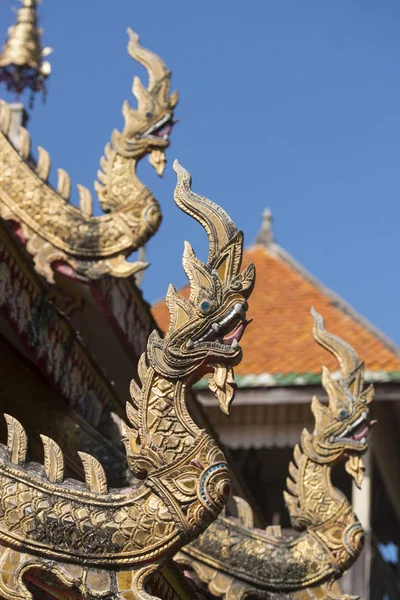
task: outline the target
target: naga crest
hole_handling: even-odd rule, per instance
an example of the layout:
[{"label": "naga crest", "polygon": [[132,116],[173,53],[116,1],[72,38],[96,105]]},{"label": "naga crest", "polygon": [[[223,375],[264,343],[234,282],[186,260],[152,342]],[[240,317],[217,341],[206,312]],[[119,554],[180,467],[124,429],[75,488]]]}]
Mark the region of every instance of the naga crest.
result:
[{"label": "naga crest", "polygon": [[222,410],[227,414],[234,394],[233,366],[240,362],[242,353],[239,342],[248,323],[246,319],[247,301],[255,283],[255,268],[252,263],[240,272],[243,248],[243,233],[237,229],[228,215],[215,203],[191,191],[191,175],[175,160],[174,167],[178,179],[174,194],[175,202],[181,210],[199,222],[204,228],[209,239],[209,254],[207,264],[197,259],[190,243],[184,242],[183,267],[190,284],[190,297],[186,299],[178,294],[172,284],[168,289],[166,301],[170,314],[169,330],[163,340],[155,330],[148,340],[148,355],[150,364],[164,376],[175,379],[191,375],[192,380],[198,379],[208,372],[213,373],[208,386],[219,401]]},{"label": "naga crest", "polygon": [[302,435],[302,447],[311,459],[321,464],[326,463],[332,463],[342,459],[346,460],[346,470],[354,479],[357,486],[361,485],[364,473],[362,455],[367,451],[367,440],[369,431],[376,421],[370,421],[368,406],[374,395],[374,389],[372,385],[364,389],[364,364],[360,360],[354,349],[341,339],[325,330],[323,317],[312,308],[312,313],[314,320],[313,335],[315,340],[323,347],[333,354],[339,363],[340,373],[340,378],[337,382],[331,375],[325,366],[322,370],[322,384],[328,396],[328,406],[324,405],[314,396],[312,403],[312,409],[315,419],[315,428],[312,435],[305,429]]},{"label": "naga crest", "polygon": [[149,79],[148,88],[144,87],[139,77],[134,77],[132,91],[138,102],[137,110],[132,109],[127,101],[123,104],[123,115],[125,119],[125,126],[122,132],[114,131],[112,138],[112,145],[116,151],[127,158],[140,158],[150,152],[149,161],[159,175],[163,174],[165,166],[165,150],[169,145],[169,135],[174,124],[173,115],[173,110],[178,101],[178,92],[176,91],[169,95],[171,74],[162,59],[157,55],[139,45],[139,36],[129,28],[128,30],[129,37],[128,52],[131,57],[141,64],[147,69]]}]

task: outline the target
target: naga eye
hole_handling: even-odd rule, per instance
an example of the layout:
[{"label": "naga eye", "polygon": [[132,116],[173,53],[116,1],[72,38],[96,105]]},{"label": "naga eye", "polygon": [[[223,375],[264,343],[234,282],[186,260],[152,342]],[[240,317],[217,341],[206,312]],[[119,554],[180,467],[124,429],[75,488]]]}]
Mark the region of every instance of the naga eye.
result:
[{"label": "naga eye", "polygon": [[208,300],[203,300],[200,304],[200,310],[204,313],[209,313],[212,307],[212,303]]},{"label": "naga eye", "polygon": [[145,116],[146,116],[147,120],[148,119],[152,118],[153,114],[152,112],[147,112]]},{"label": "naga eye", "polygon": [[341,409],[339,412],[339,416],[341,419],[345,419],[348,415],[348,411],[345,409]]}]

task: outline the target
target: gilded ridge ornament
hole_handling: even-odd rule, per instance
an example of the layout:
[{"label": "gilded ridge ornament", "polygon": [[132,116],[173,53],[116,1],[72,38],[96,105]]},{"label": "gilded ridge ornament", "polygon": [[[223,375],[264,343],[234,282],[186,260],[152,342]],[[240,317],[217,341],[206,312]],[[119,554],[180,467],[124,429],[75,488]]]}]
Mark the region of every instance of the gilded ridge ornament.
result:
[{"label": "gilded ridge ornament", "polygon": [[[328,405],[323,404],[314,396],[311,407],[316,422],[313,433],[303,430],[300,445],[296,445],[284,495],[294,529],[301,533],[295,538],[283,537],[279,527],[268,527],[266,531],[253,528],[251,508],[241,499],[237,499],[239,519],[220,517],[196,540],[184,548],[178,556],[179,562],[191,569],[214,596],[227,600],[242,600],[248,597],[269,600],[273,598],[324,598],[328,600],[350,600],[350,596],[342,595],[336,582],[358,557],[363,547],[363,529],[345,496],[331,484],[331,471],[334,464],[344,462],[346,471],[350,474],[357,486],[361,485],[364,472],[362,456],[367,451],[369,430],[374,423],[369,417],[369,405],[373,398],[373,386],[363,387],[364,366],[353,349],[344,341],[325,330],[323,318],[313,309],[314,324],[313,331],[314,339],[338,359],[341,377],[339,381],[334,380],[325,366],[322,371],[322,384],[328,396]],[[307,590],[307,596],[302,595],[301,590]]]},{"label": "gilded ridge ornament", "polygon": [[6,42],[0,55],[0,81],[5,83],[8,91],[14,92],[17,97],[28,87],[32,93],[41,91],[45,94],[45,79],[51,74],[51,67],[49,62],[43,59],[53,51],[49,47],[42,48],[40,39],[42,32],[38,27],[37,6],[41,0],[20,0],[22,5],[17,12],[17,23],[9,28]]},{"label": "gilded ridge ornament", "polygon": [[174,166],[178,176],[175,197],[176,204],[204,227],[209,237],[210,253],[207,264],[198,260],[187,242],[182,263],[191,285],[190,300],[180,297],[171,285],[166,298],[171,317],[170,326],[164,340],[155,331],[149,337],[147,350],[138,363],[139,383],[131,381],[131,399],[126,408],[128,422],[122,424],[122,436],[130,471],[144,481],[139,485],[121,489],[109,489],[104,469],[94,457],[80,452],[86,483],[64,478],[64,462],[61,450],[53,440],[43,435],[44,465],[26,462],[27,437],[20,423],[7,415],[8,445],[0,447],[0,595],[8,600],[33,598],[23,582],[24,573],[34,568],[57,576],[64,585],[78,589],[84,598],[110,598],[130,600],[151,600],[152,596],[145,589],[147,577],[155,572],[185,544],[200,534],[219,514],[227,501],[230,489],[230,479],[224,456],[207,432],[198,428],[189,415],[186,404],[190,401],[192,385],[206,373],[212,373],[210,383],[223,411],[227,413],[234,393],[233,368],[241,359],[240,339],[248,323],[246,319],[247,300],[252,290],[255,273],[252,264],[240,273],[243,236],[220,206],[191,192],[189,174],[176,162]]},{"label": "gilded ridge ornament", "polygon": [[136,111],[125,102],[123,106],[125,125],[122,132],[113,131],[111,142],[106,147],[95,187],[101,206],[106,214],[93,217],[91,192],[83,186],[78,186],[79,208],[70,204],[71,181],[67,171],[59,168],[57,190],[48,183],[51,162],[48,152],[40,148],[37,164],[32,158],[29,132],[21,126],[18,148],[14,148],[10,140],[11,116],[10,106],[1,101],[0,114],[0,217],[20,224],[20,237],[26,241],[26,247],[34,259],[36,269],[50,282],[54,281],[54,267],[84,281],[98,279],[104,276],[127,277],[145,268],[147,264],[141,261],[131,262],[126,260],[128,255],[142,247],[157,230],[162,218],[158,202],[136,175],[137,164],[147,154],[158,175],[162,175],[165,165],[165,151],[169,144],[169,136],[174,123],[173,112],[178,100],[178,92],[169,93],[171,74],[160,57],[140,46],[138,34],[129,29],[128,53],[148,70],[149,82],[147,89],[136,76],[133,85],[133,92],[139,102]]}]

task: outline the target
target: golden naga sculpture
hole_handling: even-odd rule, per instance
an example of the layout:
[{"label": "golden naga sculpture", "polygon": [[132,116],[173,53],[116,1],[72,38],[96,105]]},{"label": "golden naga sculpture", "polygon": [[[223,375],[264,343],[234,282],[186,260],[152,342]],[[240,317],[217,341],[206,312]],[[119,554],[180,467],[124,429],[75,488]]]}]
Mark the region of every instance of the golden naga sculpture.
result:
[{"label": "golden naga sculpture", "polygon": [[181,563],[192,570],[216,597],[232,600],[241,600],[248,597],[261,599],[284,598],[302,599],[309,598],[324,598],[328,600],[344,600],[350,597],[341,594],[336,582],[357,558],[363,546],[363,529],[345,496],[331,484],[331,471],[334,464],[344,460],[346,470],[353,478],[357,486],[361,485],[364,472],[362,456],[366,451],[368,433],[374,422],[369,419],[369,404],[373,398],[373,386],[364,389],[363,380],[364,366],[353,349],[341,339],[325,330],[322,317],[313,310],[314,322],[313,334],[316,341],[334,355],[340,366],[340,380],[336,381],[323,366],[322,382],[329,399],[328,405],[322,404],[315,396],[312,401],[312,411],[315,418],[315,428],[312,434],[304,430],[301,437],[301,445],[295,445],[293,462],[289,465],[288,491],[284,493],[293,528],[302,533],[297,537],[282,537],[279,527],[270,527],[265,531],[254,529],[252,511],[244,500],[237,499],[238,519],[220,517],[196,540],[182,550],[178,558]]},{"label": "golden naga sculpture", "polygon": [[173,112],[178,100],[177,92],[169,95],[171,74],[158,56],[140,46],[138,35],[128,29],[129,37],[128,51],[131,57],[147,68],[149,75],[149,86],[145,88],[138,77],[134,79],[133,92],[139,103],[136,111],[125,102],[123,106],[125,126],[122,132],[113,131],[111,143],[107,144],[95,187],[102,207],[106,214],[99,216],[92,216],[92,196],[88,189],[78,184],[80,208],[70,205],[71,180],[66,170],[59,169],[57,191],[48,182],[50,167],[50,155],[43,149],[38,147],[39,157],[35,164],[30,151],[30,137],[28,131],[21,127],[18,149],[14,148],[9,138],[11,123],[11,109],[5,102],[1,103],[0,124],[0,217],[19,223],[19,234],[27,243],[27,249],[33,256],[37,270],[51,283],[54,279],[53,267],[62,269],[72,276],[85,280],[96,279],[108,274],[117,277],[126,277],[146,267],[144,262],[127,262],[126,256],[141,247],[156,232],[161,220],[160,207],[151,192],[141,183],[136,174],[137,163],[147,154],[153,167],[161,176],[165,165],[165,151],[169,144],[169,135],[174,124]]},{"label": "golden naga sculpture", "polygon": [[53,51],[48,47],[42,48],[40,40],[41,32],[37,23],[37,5],[41,0],[21,0],[22,7],[17,10],[17,24],[9,28],[8,37],[0,56],[0,81],[5,83],[8,91],[14,92],[17,96],[27,88],[31,89],[32,93],[40,91],[45,92],[45,80],[51,72],[50,62],[42,60]]},{"label": "golden naga sculpture", "polygon": [[223,210],[211,201],[191,192],[189,175],[178,163],[174,164],[178,179],[175,195],[177,205],[201,224],[208,234],[210,251],[207,265],[198,260],[189,244],[185,244],[183,265],[190,282],[191,294],[189,300],[180,297],[171,286],[166,297],[171,317],[169,330],[164,340],[155,332],[149,337],[147,353],[141,357],[138,368],[141,386],[132,381],[131,390],[132,401],[127,404],[129,426],[123,423],[122,432],[129,467],[134,475],[144,480],[140,486],[121,489],[108,489],[105,473],[99,462],[88,454],[80,453],[86,478],[86,483],[64,479],[63,453],[54,441],[43,435],[44,465],[26,462],[27,438],[20,423],[7,414],[8,436],[7,447],[0,446],[0,595],[8,600],[32,598],[22,579],[30,569],[38,569],[57,576],[64,585],[78,588],[84,598],[151,599],[145,587],[147,577],[156,571],[186,543],[198,536],[219,514],[227,500],[231,488],[225,457],[207,432],[198,428],[190,417],[186,406],[193,384],[207,372],[212,372],[210,384],[224,412],[228,411],[234,393],[233,368],[241,359],[240,339],[248,323],[246,317],[247,300],[254,283],[255,273],[253,264],[240,273],[243,236]]}]

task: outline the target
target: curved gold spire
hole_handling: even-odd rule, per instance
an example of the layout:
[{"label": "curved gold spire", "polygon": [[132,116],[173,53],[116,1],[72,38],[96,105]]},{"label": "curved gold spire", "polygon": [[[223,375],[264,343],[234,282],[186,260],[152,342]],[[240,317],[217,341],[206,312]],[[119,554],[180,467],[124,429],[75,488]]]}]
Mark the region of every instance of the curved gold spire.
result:
[{"label": "curved gold spire", "polygon": [[22,5],[17,11],[17,23],[9,28],[6,42],[0,55],[0,82],[4,81],[9,91],[14,92],[17,96],[27,89],[31,89],[32,93],[40,91],[45,92],[44,82],[51,71],[50,63],[42,60],[52,52],[50,48],[42,48],[40,39],[42,31],[38,28],[37,7],[41,0],[20,0]]}]

